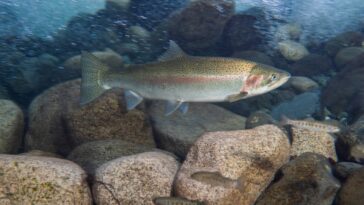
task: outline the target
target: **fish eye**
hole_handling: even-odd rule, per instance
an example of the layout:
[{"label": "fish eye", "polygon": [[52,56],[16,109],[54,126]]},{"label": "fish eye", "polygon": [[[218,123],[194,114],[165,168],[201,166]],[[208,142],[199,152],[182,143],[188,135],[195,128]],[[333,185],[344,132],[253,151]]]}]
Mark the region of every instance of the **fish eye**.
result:
[{"label": "fish eye", "polygon": [[271,77],[271,81],[275,81],[277,78],[276,74],[272,74]]}]

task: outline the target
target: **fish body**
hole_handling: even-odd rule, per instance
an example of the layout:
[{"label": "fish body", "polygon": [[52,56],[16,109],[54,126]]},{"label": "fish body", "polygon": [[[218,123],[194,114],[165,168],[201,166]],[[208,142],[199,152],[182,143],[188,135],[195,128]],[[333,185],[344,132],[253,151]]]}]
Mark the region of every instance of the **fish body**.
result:
[{"label": "fish body", "polygon": [[174,42],[170,42],[170,47],[165,54],[160,57],[158,62],[129,66],[123,71],[113,71],[89,53],[82,53],[82,63],[81,106],[90,102],[99,96],[106,90],[116,87],[124,89],[127,102],[128,109],[132,109],[140,103],[144,98],[149,99],[168,100],[167,114],[170,114],[179,109],[183,112],[187,112],[187,106],[186,102],[218,102],[227,101],[231,102],[265,93],[278,87],[284,83],[289,79],[290,74],[286,72],[267,65],[239,59],[216,57],[196,57],[186,55]]},{"label": "fish body", "polygon": [[175,197],[158,197],[153,200],[153,201],[155,204],[156,205],[203,205],[203,202],[191,201],[186,199]]},{"label": "fish body", "polygon": [[313,131],[323,132],[332,133],[340,132],[340,128],[336,126],[323,123],[315,121],[298,120],[294,120],[290,119],[285,116],[282,116],[281,124],[284,125],[291,125],[298,128],[305,129]]},{"label": "fish body", "polygon": [[197,172],[191,175],[191,178],[197,181],[201,182],[205,184],[208,184],[212,186],[221,186],[225,188],[233,188],[243,191],[243,182],[242,178],[236,179],[231,179],[227,177],[222,176],[219,172],[209,172],[203,171],[201,172]]}]

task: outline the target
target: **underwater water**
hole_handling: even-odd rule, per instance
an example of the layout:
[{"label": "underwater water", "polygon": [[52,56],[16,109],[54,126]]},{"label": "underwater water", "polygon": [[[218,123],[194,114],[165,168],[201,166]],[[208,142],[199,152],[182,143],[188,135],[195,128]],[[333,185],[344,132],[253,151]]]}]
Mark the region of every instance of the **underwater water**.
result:
[{"label": "underwater water", "polygon": [[150,205],[185,204],[252,205],[291,204],[360,205],[364,194],[364,7],[362,0],[158,0],[0,0],[0,204],[105,204]]}]

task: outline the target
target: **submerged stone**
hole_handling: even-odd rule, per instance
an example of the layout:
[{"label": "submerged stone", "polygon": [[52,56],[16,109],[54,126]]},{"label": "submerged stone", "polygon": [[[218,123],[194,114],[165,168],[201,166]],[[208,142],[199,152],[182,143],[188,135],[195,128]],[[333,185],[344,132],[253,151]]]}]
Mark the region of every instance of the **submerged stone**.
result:
[{"label": "submerged stone", "polygon": [[337,199],[337,204],[340,205],[362,205],[363,203],[364,189],[364,168],[360,168],[351,174],[345,182],[342,187],[342,188],[339,193]]}]

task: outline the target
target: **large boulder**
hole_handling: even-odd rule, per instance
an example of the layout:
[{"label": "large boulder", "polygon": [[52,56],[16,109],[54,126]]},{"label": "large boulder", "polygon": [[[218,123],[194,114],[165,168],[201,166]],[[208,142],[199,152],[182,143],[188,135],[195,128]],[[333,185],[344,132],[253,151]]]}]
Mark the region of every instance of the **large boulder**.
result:
[{"label": "large boulder", "polygon": [[69,154],[67,158],[72,161],[80,165],[86,172],[93,175],[95,171],[98,167],[107,162],[120,157],[125,156],[136,154],[152,150],[153,148],[149,146],[142,145],[129,142],[121,140],[97,140],[99,141],[88,142],[81,145],[77,147]]},{"label": "large boulder", "polygon": [[291,73],[294,75],[311,77],[311,76],[329,73],[329,71],[333,69],[334,65],[329,57],[316,54],[310,54],[295,62],[291,67]]},{"label": "large boulder", "polygon": [[337,115],[343,112],[347,112],[353,114],[353,116],[357,117],[364,113],[364,104],[360,104],[364,101],[364,94],[359,95],[364,91],[364,54],[357,57],[353,62],[349,64],[339,73],[335,77],[331,79],[323,90],[321,98],[322,105],[326,107],[333,113]]},{"label": "large boulder", "polygon": [[55,152],[66,156],[74,147],[85,142],[106,139],[121,139],[127,141],[144,144],[154,147],[154,140],[151,132],[151,128],[143,111],[136,109],[128,112],[125,106],[121,90],[110,90],[93,102],[81,108],[79,104],[80,96],[80,80],[78,79],[57,85],[49,89],[34,99],[29,108],[29,129],[26,138],[26,145],[27,149],[38,149],[51,152]]},{"label": "large boulder", "polygon": [[360,169],[356,171],[351,175],[349,177],[343,185],[343,186],[338,195],[337,200],[337,204],[340,205],[362,205],[363,203],[364,189],[364,168],[360,168]]},{"label": "large boulder", "polygon": [[176,40],[184,50],[190,51],[207,48],[213,46],[219,39],[226,23],[234,13],[235,4],[233,0],[200,0],[191,2],[182,10],[173,15],[169,20],[168,29],[171,39]]},{"label": "large boulder", "polygon": [[307,152],[310,152],[320,154],[337,162],[337,155],[335,149],[335,141],[334,137],[330,134],[326,132],[315,131],[307,129],[303,129],[292,126],[291,131],[292,139],[291,156],[296,157],[301,155]]},{"label": "large boulder", "polygon": [[339,181],[333,177],[329,161],[324,157],[322,155],[310,153],[305,153],[282,167],[282,178],[277,182],[272,184],[261,196],[256,205],[300,205],[312,204],[331,205],[340,186]]},{"label": "large boulder", "polygon": [[319,87],[318,83],[317,83],[311,79],[306,77],[300,76],[292,76],[287,83],[287,85],[291,87],[295,90],[300,93],[309,91],[314,90],[319,88]]},{"label": "large boulder", "polygon": [[288,160],[289,154],[289,144],[287,136],[277,127],[272,125],[264,125],[250,130],[211,132],[204,134],[192,147],[178,173],[175,184],[175,191],[178,196],[192,200],[202,201],[207,204],[224,205],[232,204],[247,205],[253,204],[260,194],[270,183],[273,179],[276,171]]},{"label": "large boulder", "polygon": [[14,103],[12,101],[0,99],[0,153],[15,153],[21,145],[23,135],[24,125],[24,116],[22,110]]},{"label": "large boulder", "polygon": [[357,163],[351,162],[340,162],[335,165],[335,175],[342,179],[346,179],[347,178],[355,172],[360,169],[364,167],[363,165]]},{"label": "large boulder", "polygon": [[325,46],[325,50],[329,55],[333,57],[342,49],[346,47],[361,46],[362,41],[364,40],[364,36],[362,33],[358,32],[345,32],[347,33],[343,33],[331,39],[327,42]]},{"label": "large boulder", "polygon": [[78,205],[92,205],[92,199],[90,190],[86,181],[86,174],[79,166],[72,162],[55,158],[28,156],[4,155],[0,155],[0,204],[50,204],[59,205],[63,204]]},{"label": "large boulder", "polygon": [[304,45],[301,44],[297,42],[290,40],[286,40],[278,43],[278,49],[280,52],[287,60],[292,61],[297,61],[303,58],[309,54],[309,52]]},{"label": "large boulder", "polygon": [[185,115],[177,112],[167,118],[164,116],[164,107],[162,103],[153,103],[149,109],[149,114],[152,120],[155,137],[159,147],[176,154],[178,156],[184,158],[189,149],[198,138],[203,134],[207,132],[217,131],[240,130],[245,128],[245,118],[235,114],[215,105],[202,103],[190,103],[189,110]]},{"label": "large boulder", "polygon": [[163,197],[170,196],[175,175],[178,169],[179,165],[175,158],[173,156],[159,152],[147,152],[145,153],[119,158],[106,163],[97,169],[93,189],[93,196],[94,194],[96,204],[108,204],[112,205],[116,204],[131,205],[141,204],[146,205],[154,205],[153,200],[157,197]]}]

